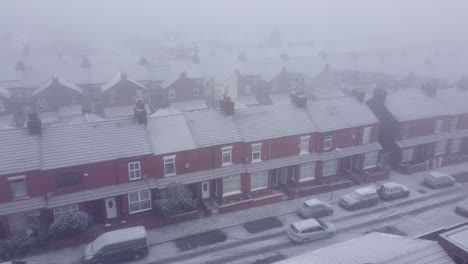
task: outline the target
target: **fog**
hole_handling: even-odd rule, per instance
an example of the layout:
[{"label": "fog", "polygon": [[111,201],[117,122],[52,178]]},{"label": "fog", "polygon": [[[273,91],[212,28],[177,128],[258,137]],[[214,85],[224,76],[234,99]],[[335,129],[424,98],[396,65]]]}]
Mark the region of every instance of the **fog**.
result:
[{"label": "fog", "polygon": [[37,46],[52,47],[91,49],[99,45],[107,45],[111,42],[115,45],[133,46],[137,42],[143,43],[166,38],[185,40],[189,43],[221,36],[228,36],[242,44],[250,43],[254,45],[264,42],[270,32],[276,27],[280,30],[286,41],[321,41],[356,42],[363,43],[370,47],[424,46],[438,48],[457,48],[467,43],[467,35],[462,31],[468,23],[468,1],[459,0],[435,1],[431,0],[399,0],[385,1],[367,0],[341,1],[283,0],[239,0],[235,1],[221,0],[193,0],[151,1],[95,0],[73,1],[49,0],[38,1],[16,0],[5,0],[0,3],[0,36],[4,39],[13,38],[19,42]]}]

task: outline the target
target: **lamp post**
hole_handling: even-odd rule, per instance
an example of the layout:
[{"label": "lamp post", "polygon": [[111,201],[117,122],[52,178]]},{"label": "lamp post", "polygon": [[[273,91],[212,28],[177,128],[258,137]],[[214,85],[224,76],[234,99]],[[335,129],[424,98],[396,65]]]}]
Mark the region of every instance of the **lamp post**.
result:
[{"label": "lamp post", "polygon": [[338,148],[335,148],[335,156],[334,154],[336,164],[335,167],[335,172],[332,176],[332,183],[330,196],[330,200],[333,200],[334,191],[335,177],[335,176],[338,172],[338,163],[337,158],[338,152],[342,149]]}]

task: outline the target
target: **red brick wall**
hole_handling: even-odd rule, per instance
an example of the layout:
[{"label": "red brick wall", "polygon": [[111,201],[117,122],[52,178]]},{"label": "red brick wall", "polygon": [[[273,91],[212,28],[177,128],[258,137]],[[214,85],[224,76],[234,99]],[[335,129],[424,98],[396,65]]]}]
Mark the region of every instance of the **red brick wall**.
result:
[{"label": "red brick wall", "polygon": [[[164,98],[168,98],[171,102],[176,102],[196,100],[203,100],[205,96],[203,86],[199,81],[189,78],[185,76],[181,76],[181,77],[164,89],[162,90]],[[169,99],[169,95],[169,90],[175,90],[176,97],[175,99]],[[193,88],[198,87],[200,91],[199,96],[193,96]]]},{"label": "red brick wall", "polygon": [[82,97],[83,97],[81,93],[77,91],[67,88],[61,85],[52,85],[47,89],[42,91],[33,98],[36,102],[40,98],[46,98],[49,109],[56,109],[61,106],[68,106],[73,104],[77,104],[81,103]]},{"label": "red brick wall", "polygon": [[408,137],[409,138],[424,136],[434,134],[435,129],[437,120],[444,120],[443,132],[447,132],[450,131],[450,127],[452,118],[449,116],[442,116],[444,117],[439,117],[422,119],[399,123],[397,129],[396,134],[396,140],[401,140],[401,132],[405,124],[409,124]]},{"label": "red brick wall", "polygon": [[118,184],[128,182],[130,181],[129,178],[128,163],[131,162],[140,161],[140,165],[141,173],[142,178],[147,177],[157,177],[158,168],[153,161],[153,156],[142,156],[138,157],[130,158],[125,158],[116,160],[116,175]]},{"label": "red brick wall", "polygon": [[[104,100],[106,106],[122,106],[133,105],[136,103],[135,98],[138,90],[142,90],[143,95],[147,94],[148,91],[133,83],[125,80],[122,80],[103,94]],[[108,99],[108,92],[115,92],[114,98],[114,102],[110,103]]]},{"label": "red brick wall", "polygon": [[243,164],[245,160],[244,158],[244,154],[245,152],[243,143],[233,143],[235,144],[231,144],[225,145],[212,147],[212,149],[214,156],[214,167],[217,168],[222,167],[222,148],[225,147],[231,146],[232,148],[232,155],[231,159],[233,164]]},{"label": "red brick wall", "polygon": [[[173,154],[166,154],[158,156],[154,156],[152,161],[154,170],[155,171],[151,174],[157,178],[164,177],[164,161],[163,157],[167,156],[176,155],[176,173],[177,175],[206,170],[213,168],[213,148],[200,148],[202,149],[191,150],[180,152]],[[186,164],[189,166],[186,169]]]}]

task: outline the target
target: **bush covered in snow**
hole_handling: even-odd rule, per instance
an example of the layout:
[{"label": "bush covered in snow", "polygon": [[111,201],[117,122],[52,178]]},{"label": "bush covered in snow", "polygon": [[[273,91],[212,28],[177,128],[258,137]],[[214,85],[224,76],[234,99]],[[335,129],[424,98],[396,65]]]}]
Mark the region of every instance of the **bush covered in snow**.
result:
[{"label": "bush covered in snow", "polygon": [[23,256],[29,253],[30,250],[34,248],[38,248],[46,245],[47,241],[47,234],[43,233],[39,233],[29,236],[24,232],[19,234],[8,240],[0,241],[0,260],[9,260],[9,259]]},{"label": "bush covered in snow", "polygon": [[55,221],[50,225],[49,230],[49,234],[50,238],[58,240],[72,237],[80,235],[84,233],[87,228],[88,222],[88,214],[81,212],[72,212],[63,215],[55,219]]},{"label": "bush covered in snow", "polygon": [[185,212],[194,210],[195,206],[192,200],[192,194],[185,186],[175,183],[177,184],[171,184],[166,187],[166,189],[161,190],[156,194],[157,198],[154,202],[155,206],[159,208],[164,216],[170,216]]}]

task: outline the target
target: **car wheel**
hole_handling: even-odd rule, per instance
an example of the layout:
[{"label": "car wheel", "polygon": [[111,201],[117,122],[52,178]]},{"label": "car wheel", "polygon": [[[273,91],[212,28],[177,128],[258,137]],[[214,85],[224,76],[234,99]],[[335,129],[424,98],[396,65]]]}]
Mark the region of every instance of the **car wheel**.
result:
[{"label": "car wheel", "polygon": [[302,240],[301,243],[304,244],[310,242],[310,240],[306,238]]},{"label": "car wheel", "polygon": [[332,238],[334,235],[335,234],[330,232],[327,236],[327,238]]},{"label": "car wheel", "polygon": [[132,258],[134,259],[132,260],[138,260],[142,258],[143,258],[143,254],[138,252],[134,254]]},{"label": "car wheel", "polygon": [[327,213],[327,216],[329,216],[333,214],[333,210],[329,210]]},{"label": "car wheel", "polygon": [[353,211],[357,209],[358,208],[354,205],[350,206],[347,208],[351,211]]},{"label": "car wheel", "polygon": [[405,193],[404,197],[409,197],[410,192],[409,191]]}]

